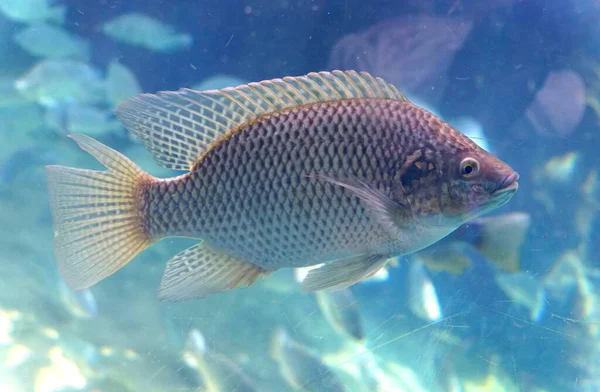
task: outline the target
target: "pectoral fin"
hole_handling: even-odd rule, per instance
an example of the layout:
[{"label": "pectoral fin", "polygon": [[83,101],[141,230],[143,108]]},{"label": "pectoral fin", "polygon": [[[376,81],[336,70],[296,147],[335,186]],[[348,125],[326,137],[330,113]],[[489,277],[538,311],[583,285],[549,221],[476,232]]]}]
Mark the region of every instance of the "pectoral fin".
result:
[{"label": "pectoral fin", "polygon": [[303,291],[316,291],[326,289],[339,290],[354,284],[375,274],[386,264],[388,258],[380,255],[361,255],[355,257],[337,260],[326,264],[319,268],[310,270],[308,274],[300,286]]},{"label": "pectoral fin", "polygon": [[406,210],[405,206],[391,199],[377,188],[356,178],[340,178],[327,174],[315,174],[312,177],[343,187],[351,192],[360,199],[361,199],[375,220],[396,236],[400,235],[399,231],[401,226],[400,218],[404,214]]}]

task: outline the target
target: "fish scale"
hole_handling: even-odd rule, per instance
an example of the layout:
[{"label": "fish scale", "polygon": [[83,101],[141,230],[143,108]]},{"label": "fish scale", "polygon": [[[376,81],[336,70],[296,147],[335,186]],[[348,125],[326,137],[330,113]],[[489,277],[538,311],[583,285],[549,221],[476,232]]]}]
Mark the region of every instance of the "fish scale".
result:
[{"label": "fish scale", "polygon": [[[159,183],[146,190],[148,210],[142,214],[153,219],[145,225],[153,238],[173,235],[203,238],[206,242],[219,249],[225,249],[268,270],[277,268],[283,259],[290,266],[303,266],[320,263],[323,254],[343,255],[349,250],[364,252],[376,247],[386,235],[368,215],[358,199],[342,189],[307,177],[317,171],[346,173],[379,183],[390,175],[389,166],[383,157],[384,143],[392,129],[383,129],[373,118],[374,114],[388,117],[403,104],[382,100],[358,100],[347,102],[335,102],[315,105],[265,117],[242,129],[207,153],[189,174],[176,180],[167,180],[169,187]],[[364,153],[357,163],[347,151],[358,145],[339,140],[335,143],[327,142],[333,135],[348,136],[345,140],[363,140],[360,146]],[[257,246],[256,238],[248,238],[243,225],[253,229],[257,238],[266,246]],[[394,159],[402,163],[408,151],[394,151]],[[231,196],[232,191],[247,199],[249,203],[237,203]],[[188,202],[182,204],[180,194],[188,192],[189,187],[193,189]],[[282,233],[290,233],[297,245],[291,248]],[[264,216],[273,218],[275,225],[264,224]],[[289,169],[279,170],[285,162],[289,163]],[[340,222],[349,221],[348,232]],[[271,257],[265,261],[265,247]],[[244,161],[244,165],[235,165],[240,161]],[[365,238],[364,232],[372,233]]]},{"label": "fish scale", "polygon": [[304,290],[345,287],[375,274],[390,258],[414,252],[433,244],[467,221],[506,203],[518,188],[516,172],[431,113],[409,102],[399,91],[381,79],[352,71],[331,71],[264,81],[221,90],[164,92],[136,96],[119,105],[116,115],[164,167],[188,172],[168,180],[152,177],[123,155],[84,135],[72,135],[73,139],[108,169],[103,172],[49,165],[49,190],[55,230],[55,252],[60,271],[72,288],[85,288],[114,273],[152,243],[164,237],[179,236],[197,238],[201,241],[168,260],[158,297],[173,300],[201,297],[253,282],[260,276],[281,268],[323,264],[320,268],[311,270],[302,284]]}]

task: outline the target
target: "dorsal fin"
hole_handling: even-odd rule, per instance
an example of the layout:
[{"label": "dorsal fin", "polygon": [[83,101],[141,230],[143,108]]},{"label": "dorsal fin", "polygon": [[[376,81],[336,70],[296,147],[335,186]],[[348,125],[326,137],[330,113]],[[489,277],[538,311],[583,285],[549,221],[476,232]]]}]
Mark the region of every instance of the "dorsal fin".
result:
[{"label": "dorsal fin", "polygon": [[118,106],[116,113],[126,127],[140,139],[158,162],[165,167],[177,170],[189,170],[197,160],[214,142],[231,130],[239,127],[259,116],[302,105],[326,101],[363,98],[379,98],[406,101],[405,97],[392,85],[365,72],[359,73],[355,71],[333,71],[329,72],[310,73],[304,76],[270,80],[217,90],[199,91],[184,89],[174,92],[160,92],[156,94],[143,94],[129,99]]}]

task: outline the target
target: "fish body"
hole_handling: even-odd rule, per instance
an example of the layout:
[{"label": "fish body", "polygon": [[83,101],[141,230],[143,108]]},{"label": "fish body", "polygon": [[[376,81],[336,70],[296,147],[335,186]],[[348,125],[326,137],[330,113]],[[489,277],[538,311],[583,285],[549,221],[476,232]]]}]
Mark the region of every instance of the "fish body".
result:
[{"label": "fish body", "polygon": [[[418,250],[449,233],[455,227],[437,226],[412,220],[403,210],[398,211],[398,218],[405,229],[401,237],[374,219],[360,199],[343,187],[318,177],[318,173],[342,173],[351,178],[363,178],[387,194],[401,191],[393,186],[399,182],[400,167],[417,147],[418,140],[403,142],[400,121],[397,129],[384,127],[383,121],[395,115],[408,118],[416,107],[382,99],[328,103],[299,108],[259,119],[241,132],[237,132],[208,152],[190,173],[171,181],[150,183],[143,191],[143,215],[151,218],[144,222],[146,232],[155,238],[174,236],[200,238],[212,247],[240,256],[268,271],[286,267],[302,267],[361,254],[380,254],[390,257]],[[422,202],[400,195],[401,203],[407,205]],[[178,219],[163,211],[178,209]],[[431,200],[431,209],[439,208],[438,200]],[[314,128],[307,126],[312,120],[322,124]],[[397,163],[385,162],[395,154]],[[403,143],[406,151],[397,151]],[[287,130],[298,129],[297,134]],[[342,123],[333,120],[337,116]],[[251,153],[259,149],[261,154]]]},{"label": "fish body", "polygon": [[[119,153],[85,136],[73,135],[78,144],[110,169],[104,172],[49,166],[51,200],[55,225],[55,249],[60,270],[73,287],[87,287],[114,272],[151,243],[169,236],[195,237],[203,241],[169,260],[158,296],[174,300],[200,297],[242,284],[250,284],[259,276],[285,267],[324,266],[310,271],[302,286],[307,290],[345,287],[376,273],[389,258],[415,252],[439,240],[465,222],[506,203],[518,188],[516,172],[432,114],[412,104],[392,86],[365,73],[333,71],[203,92],[188,90],[141,95],[118,106],[117,115],[165,167],[189,172],[170,179],[155,179]],[[118,258],[105,252],[114,247]]]}]

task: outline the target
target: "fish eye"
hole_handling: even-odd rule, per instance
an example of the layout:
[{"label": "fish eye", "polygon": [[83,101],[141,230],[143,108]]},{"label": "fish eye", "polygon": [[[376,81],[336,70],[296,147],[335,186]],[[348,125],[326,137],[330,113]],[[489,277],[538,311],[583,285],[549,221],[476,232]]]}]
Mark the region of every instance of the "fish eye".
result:
[{"label": "fish eye", "polygon": [[477,160],[473,158],[466,158],[461,161],[460,168],[460,172],[463,177],[467,178],[471,177],[475,175],[479,172],[479,164]]}]

